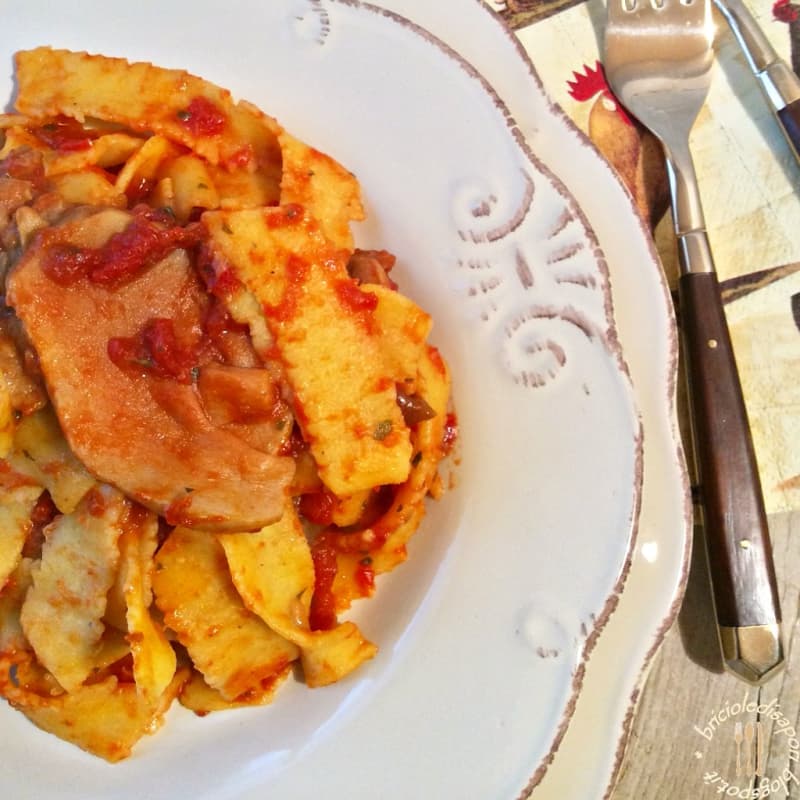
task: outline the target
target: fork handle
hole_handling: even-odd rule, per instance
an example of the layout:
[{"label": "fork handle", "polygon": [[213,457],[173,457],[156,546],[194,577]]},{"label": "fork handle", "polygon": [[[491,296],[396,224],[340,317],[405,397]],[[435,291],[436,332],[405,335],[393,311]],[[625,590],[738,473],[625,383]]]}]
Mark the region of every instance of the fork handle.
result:
[{"label": "fork handle", "polygon": [[780,621],[780,609],[767,522],[753,445],[733,350],[715,272],[688,272],[679,278],[681,318],[687,356],[695,447],[705,516],[705,532],[718,625],[735,628],[775,624]]},{"label": "fork handle", "polygon": [[775,112],[780,122],[786,137],[790,144],[796,159],[800,160],[800,99],[792,102]]}]

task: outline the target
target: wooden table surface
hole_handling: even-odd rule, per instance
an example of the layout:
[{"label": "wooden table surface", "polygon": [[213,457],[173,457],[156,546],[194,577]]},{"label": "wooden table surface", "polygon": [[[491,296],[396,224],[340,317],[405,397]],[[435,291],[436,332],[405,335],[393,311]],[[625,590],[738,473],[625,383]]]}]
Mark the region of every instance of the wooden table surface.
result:
[{"label": "wooden table surface", "polygon": [[[762,472],[783,613],[786,669],[758,689],[723,671],[716,634],[701,530],[696,527],[692,565],[680,616],[654,660],[636,710],[626,756],[610,800],[646,800],[658,798],[800,798],[800,653],[794,645],[800,619],[800,291],[800,167],[794,162],[728,30],[720,24],[717,35],[718,75],[693,135],[692,147],[699,174],[712,246],[715,252]],[[617,169],[636,198],[643,215],[651,219],[658,250],[671,284],[676,283],[674,245],[659,147],[620,124],[596,61],[604,11],[602,0],[508,0],[498,8],[530,54],[547,90]],[[789,0],[746,0],[783,56],[800,71],[800,6]]]},{"label": "wooden table surface", "polygon": [[[761,688],[751,687],[722,670],[716,639],[701,531],[696,530],[693,561],[684,603],[677,622],[654,661],[637,710],[625,760],[612,800],[646,800],[669,797],[682,797],[700,800],[722,796],[731,790],[720,791],[723,780],[740,791],[728,796],[757,797],[753,789],[764,781],[760,776],[737,775],[735,724],[762,721],[767,723],[765,776],[775,788],[759,796],[783,800],[800,797],[800,766],[791,736],[778,732],[790,726],[800,732],[800,653],[795,640],[800,622],[798,607],[800,600],[800,512],[786,512],[769,517],[781,596],[786,668]],[[720,712],[741,702],[747,694],[748,700],[740,714],[729,713],[720,721]],[[709,731],[710,722],[716,711],[719,724],[715,731]],[[763,709],[746,710],[753,701]],[[715,781],[711,774],[718,773],[720,780]]]}]

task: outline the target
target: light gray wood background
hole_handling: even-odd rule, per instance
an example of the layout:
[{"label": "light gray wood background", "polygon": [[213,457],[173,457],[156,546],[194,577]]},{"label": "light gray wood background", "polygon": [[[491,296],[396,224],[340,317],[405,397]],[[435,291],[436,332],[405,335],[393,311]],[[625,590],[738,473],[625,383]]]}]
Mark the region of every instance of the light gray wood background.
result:
[{"label": "light gray wood background", "polygon": [[[688,798],[699,800],[729,796],[737,797],[800,798],[800,762],[796,761],[798,742],[791,739],[791,727],[800,732],[800,654],[794,644],[800,621],[797,616],[800,594],[800,511],[771,516],[770,524],[783,611],[783,630],[787,661],[784,671],[760,688],[751,687],[722,670],[715,630],[701,533],[695,530],[695,549],[685,600],[675,627],[671,630],[651,669],[636,714],[623,767],[611,800],[648,800],[658,798]],[[735,732],[735,721],[755,723],[759,718],[757,710],[733,715],[745,697],[764,706],[774,703],[762,716],[766,734],[766,776],[772,788],[756,794],[753,790],[764,782],[760,777],[737,776]],[[696,731],[694,725],[706,730],[715,711],[720,721],[710,742]],[[704,776],[716,772],[721,777],[716,783],[704,782]],[[722,789],[722,780],[730,785]]]}]

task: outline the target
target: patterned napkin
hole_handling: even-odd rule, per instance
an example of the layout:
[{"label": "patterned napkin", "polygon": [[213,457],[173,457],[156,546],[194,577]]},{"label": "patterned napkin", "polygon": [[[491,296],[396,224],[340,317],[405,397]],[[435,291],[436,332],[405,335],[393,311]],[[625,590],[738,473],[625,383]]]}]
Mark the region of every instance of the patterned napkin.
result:
[{"label": "patterned napkin", "polygon": [[[768,513],[800,509],[800,167],[795,161],[745,61],[723,19],[718,16],[716,42],[718,58],[711,91],[693,132],[691,144],[700,184],[712,248],[714,252],[752,428]],[[606,83],[599,57],[606,8],[600,0],[501,0],[490,4],[516,31],[549,92],[616,169],[632,193],[642,216],[649,220],[666,273],[674,286],[677,276],[674,239],[668,207],[668,191],[660,145],[619,107]],[[800,4],[787,0],[750,0],[750,8],[780,54],[800,73]]]}]

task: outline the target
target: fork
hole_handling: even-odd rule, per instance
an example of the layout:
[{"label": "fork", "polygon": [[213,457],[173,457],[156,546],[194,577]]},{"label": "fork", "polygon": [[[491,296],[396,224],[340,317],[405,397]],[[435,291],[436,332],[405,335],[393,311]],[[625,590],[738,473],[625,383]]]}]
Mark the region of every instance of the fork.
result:
[{"label": "fork", "polygon": [[706,546],[723,661],[730,670],[750,683],[761,683],[776,672],[784,660],[779,628],[780,611],[763,499],[746,411],[709,242],[689,144],[689,134],[708,94],[714,57],[712,43],[714,30],[709,0],[609,0],[604,63],[608,83],[624,107],[659,138],[665,151],[678,249],[680,313],[690,390],[694,444],[703,500]]}]

